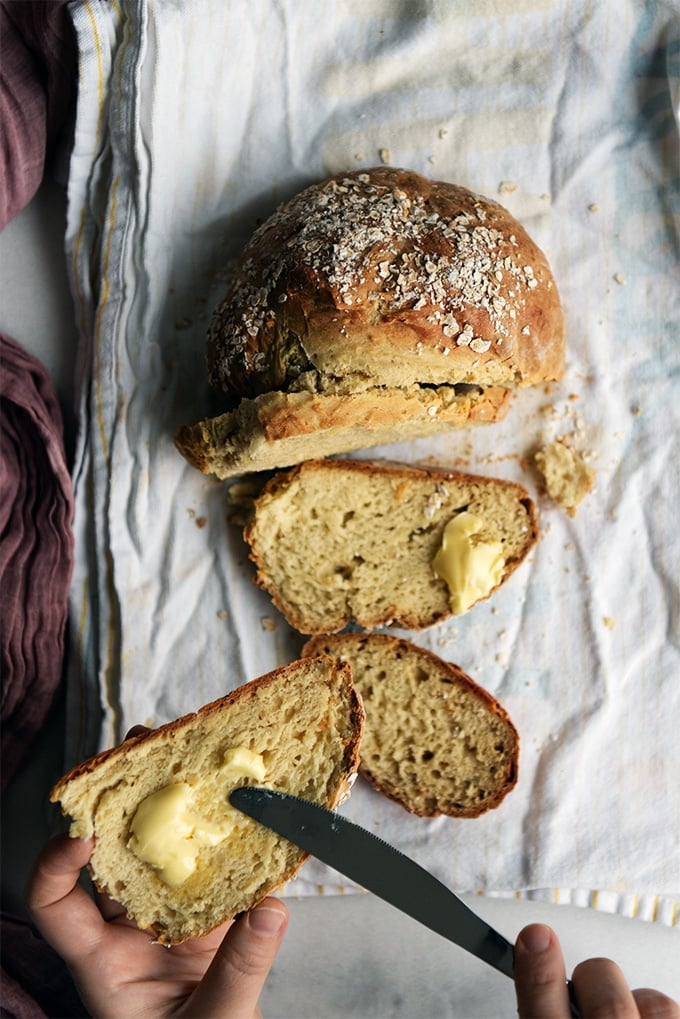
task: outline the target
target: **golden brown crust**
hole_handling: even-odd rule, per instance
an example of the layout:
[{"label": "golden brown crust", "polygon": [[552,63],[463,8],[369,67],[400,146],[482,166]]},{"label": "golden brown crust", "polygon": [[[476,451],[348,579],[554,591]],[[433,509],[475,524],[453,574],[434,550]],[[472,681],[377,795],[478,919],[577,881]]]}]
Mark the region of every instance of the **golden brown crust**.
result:
[{"label": "golden brown crust", "polygon": [[[312,626],[310,619],[299,613],[273,577],[260,538],[260,524],[257,513],[257,507],[291,486],[307,472],[325,472],[326,484],[329,502],[345,501],[348,508],[353,476],[389,476],[403,480],[405,485],[420,481],[444,485],[449,482],[465,485],[482,485],[486,490],[503,489],[508,493],[513,492],[526,513],[526,532],[522,535],[522,554],[506,558],[501,581],[479,601],[488,599],[506,582],[524,560],[538,540],[539,532],[536,507],[525,488],[516,482],[453,471],[442,468],[424,468],[382,460],[350,460],[331,459],[306,461],[269,478],[255,502],[256,512],[244,529],[244,538],[250,547],[249,558],[258,566],[254,582],[269,593],[274,604],[293,627],[304,633],[335,632],[344,628],[354,618],[346,606],[337,619],[325,619]],[[436,613],[429,612],[420,605],[410,609],[403,605],[386,610],[386,603],[375,607],[373,616],[368,612],[356,620],[366,628],[389,625],[418,630],[431,626],[452,614],[446,585],[432,574],[432,584],[440,589],[441,595]]]},{"label": "golden brown crust", "polygon": [[[227,694],[201,707],[195,712],[188,713],[158,727],[127,738],[117,745],[102,751],[74,767],[55,784],[50,793],[50,802],[58,803],[66,786],[74,779],[98,770],[105,763],[124,759],[132,748],[141,745],[147,746],[174,738],[177,734],[193,725],[197,719],[221,712],[235,701],[254,697],[258,689],[295,670],[297,663],[293,662],[252,680]],[[352,721],[355,725],[363,716],[363,708],[353,686],[350,669],[344,666],[340,671],[342,681],[349,693],[352,703]],[[358,739],[347,747],[347,767],[356,766],[358,759]]]},{"label": "golden brown crust", "polygon": [[242,402],[237,410],[181,428],[175,437],[175,445],[189,463],[204,473],[224,478],[248,472],[284,468],[314,456],[329,456],[384,443],[425,437],[453,428],[465,427],[471,423],[491,423],[503,420],[512,398],[511,390],[498,386],[460,391],[449,386],[413,388],[375,388],[348,395],[272,392]]},{"label": "golden brown crust", "polygon": [[[515,786],[518,779],[520,741],[518,732],[506,710],[490,693],[480,686],[456,664],[446,661],[427,649],[415,645],[405,639],[386,634],[357,634],[327,634],[314,636],[305,643],[301,654],[312,656],[323,654],[339,656],[342,648],[354,643],[358,646],[366,642],[382,646],[386,659],[393,658],[397,669],[399,657],[417,655],[440,682],[464,688],[466,696],[483,706],[484,710],[502,721],[510,743],[503,762],[503,770],[498,772],[496,789],[480,803],[452,805],[439,799],[423,797],[413,800],[404,784],[385,781],[378,776],[369,758],[361,757],[360,772],[377,790],[419,816],[432,817],[444,814],[457,817],[473,818],[497,807]],[[367,712],[366,726],[380,724],[379,720],[371,718],[369,705]],[[354,680],[361,694],[362,678],[355,669]],[[417,747],[419,736],[414,731],[413,742]],[[399,705],[395,696],[395,712]],[[408,719],[409,711],[402,716]],[[410,711],[415,710],[411,703]]]},{"label": "golden brown crust", "polygon": [[390,386],[465,382],[516,386],[561,378],[564,366],[564,325],[557,288],[545,256],[511,214],[497,203],[451,183],[433,181],[407,170],[383,167],[344,173],[308,188],[283,205],[257,230],[239,262],[229,291],[214,313],[207,338],[210,381],[232,400],[273,391],[307,387],[317,392],[358,390],[380,383]]}]

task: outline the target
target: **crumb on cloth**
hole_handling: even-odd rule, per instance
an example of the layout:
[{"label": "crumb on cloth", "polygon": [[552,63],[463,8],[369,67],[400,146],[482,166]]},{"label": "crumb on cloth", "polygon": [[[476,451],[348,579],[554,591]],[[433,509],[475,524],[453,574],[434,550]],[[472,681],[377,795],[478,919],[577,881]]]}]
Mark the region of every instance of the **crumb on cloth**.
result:
[{"label": "crumb on cloth", "polygon": [[534,454],[534,462],[543,480],[548,496],[565,510],[570,517],[574,517],[579,504],[592,488],[595,480],[595,472],[585,462],[582,456],[560,438],[539,448]]}]

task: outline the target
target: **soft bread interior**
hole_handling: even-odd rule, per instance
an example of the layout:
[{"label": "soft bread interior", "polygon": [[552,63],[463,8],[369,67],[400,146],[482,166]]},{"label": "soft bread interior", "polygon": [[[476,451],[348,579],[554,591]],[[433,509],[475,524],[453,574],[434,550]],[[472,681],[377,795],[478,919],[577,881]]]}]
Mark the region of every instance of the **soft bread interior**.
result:
[{"label": "soft bread interior", "polygon": [[538,537],[534,506],[523,486],[490,478],[367,461],[308,461],[289,471],[275,474],[255,501],[254,517],[243,531],[257,567],[256,582],[270,592],[274,602],[293,626],[304,633],[335,632],[352,620],[367,628],[391,623],[414,629],[430,626],[453,613],[448,585],[434,573],[433,564],[446,526],[456,514],[466,510],[482,519],[484,527],[478,538],[500,543],[504,553],[502,584],[526,556]]},{"label": "soft bread interior", "polygon": [[314,637],[304,647],[303,654],[329,654],[351,664],[355,683],[363,699],[367,717],[361,745],[361,772],[373,785],[412,812],[422,816],[474,817],[498,805],[517,782],[519,741],[518,733],[502,706],[456,666],[407,641],[387,635],[347,633]]},{"label": "soft bread interior", "polygon": [[97,756],[59,781],[51,796],[72,819],[71,835],[85,838],[94,834],[96,839],[90,867],[97,886],[122,903],[141,928],[152,930],[160,941],[172,943],[202,934],[253,905],[296,873],[306,857],[298,848],[243,815],[227,839],[200,852],[194,873],[176,888],[163,881],[153,867],[139,859],[129,848],[132,820],[140,803],[149,795],[174,783],[186,782],[195,789],[194,809],[209,821],[221,824],[232,809],[227,796],[235,784],[255,784],[252,779],[229,777],[222,767],[226,751],[242,746],[262,757],[267,768],[263,784],[333,807],[346,794],[357,764],[363,712],[347,667],[323,657],[296,662],[247,685],[198,712]]}]

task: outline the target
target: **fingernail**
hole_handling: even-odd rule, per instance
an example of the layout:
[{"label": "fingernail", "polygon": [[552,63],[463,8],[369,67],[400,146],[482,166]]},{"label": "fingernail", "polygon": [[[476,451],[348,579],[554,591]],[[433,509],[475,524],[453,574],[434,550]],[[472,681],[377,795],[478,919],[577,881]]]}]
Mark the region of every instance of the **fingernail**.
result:
[{"label": "fingernail", "polygon": [[249,926],[255,931],[260,934],[273,936],[278,934],[282,929],[286,919],[285,915],[281,910],[265,906],[259,906],[252,910],[248,915]]},{"label": "fingernail", "polygon": [[543,952],[549,947],[551,939],[551,931],[549,927],[539,924],[535,924],[528,927],[521,933],[519,941],[523,948],[528,952],[533,954]]}]

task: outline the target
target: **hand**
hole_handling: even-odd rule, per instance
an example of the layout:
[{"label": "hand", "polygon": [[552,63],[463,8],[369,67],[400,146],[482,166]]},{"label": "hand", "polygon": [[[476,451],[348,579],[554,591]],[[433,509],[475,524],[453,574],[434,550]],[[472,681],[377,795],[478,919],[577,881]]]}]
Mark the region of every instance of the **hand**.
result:
[{"label": "hand", "polygon": [[38,859],[28,890],[28,906],[40,931],[69,966],[85,1006],[100,1019],[182,1017],[249,1019],[261,1015],[257,1001],[284,934],[288,912],[281,901],[271,897],[237,920],[226,923],[203,938],[192,939],[169,949],[153,941],[152,936],[127,919],[121,906],[104,897],[97,904],[78,882],[81,871],[90,858],[93,842],[61,836],[49,842]]},{"label": "hand", "polygon": [[[515,981],[519,1015],[521,1019],[568,1019],[570,1014],[567,990],[565,964],[556,934],[547,926],[535,924],[521,930],[515,948]],[[573,972],[572,981],[579,1009],[584,1019],[615,1017],[619,1019],[680,1019],[680,1006],[663,993],[648,989],[630,990],[620,968],[611,960],[596,958],[580,963]]]}]

